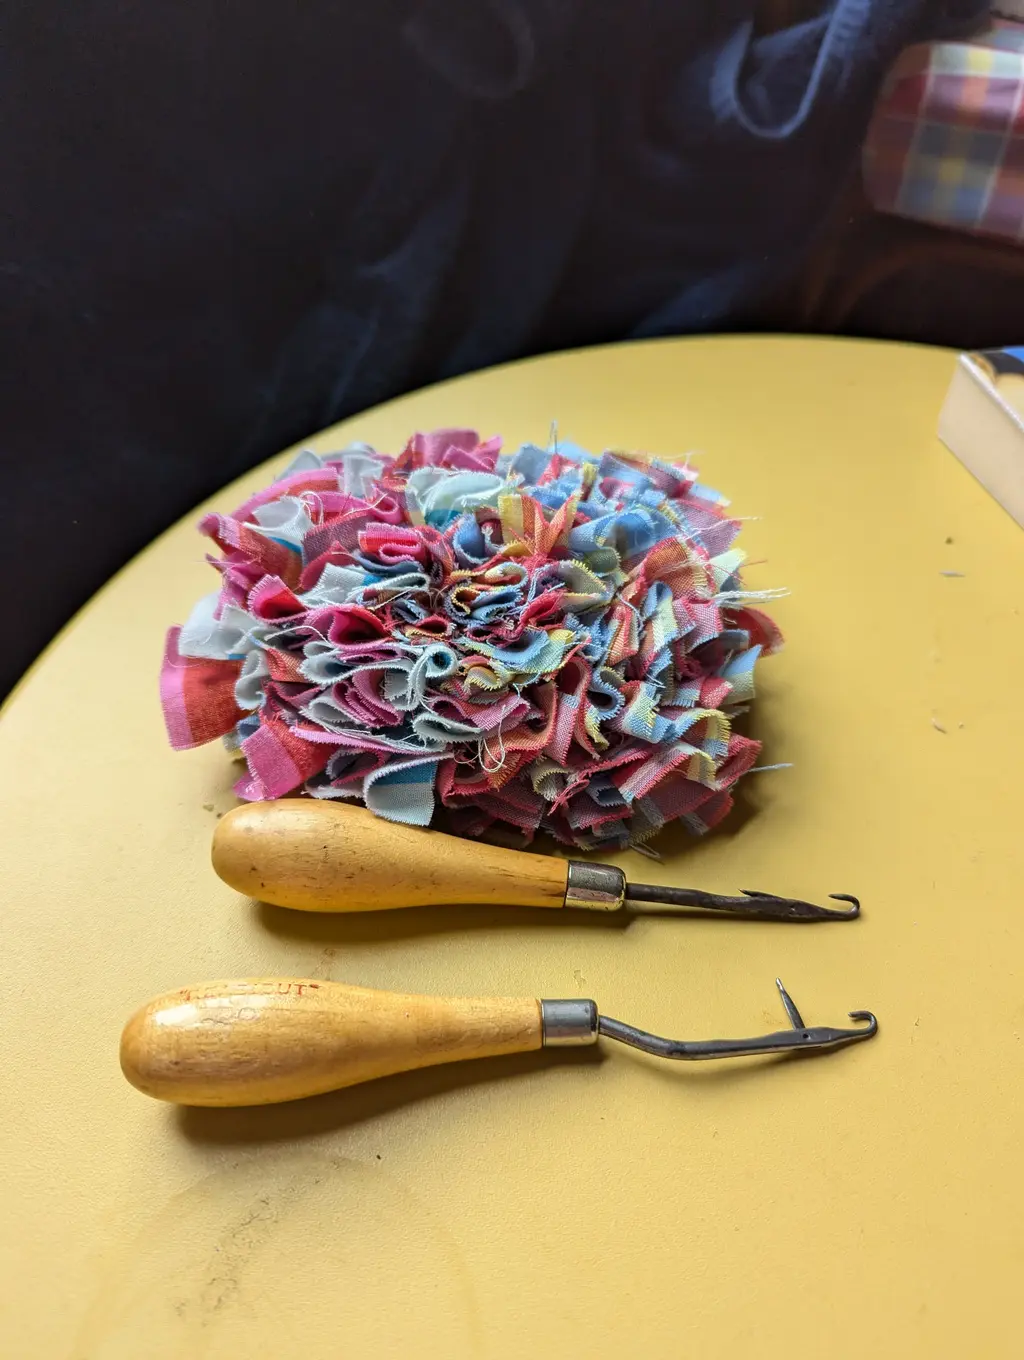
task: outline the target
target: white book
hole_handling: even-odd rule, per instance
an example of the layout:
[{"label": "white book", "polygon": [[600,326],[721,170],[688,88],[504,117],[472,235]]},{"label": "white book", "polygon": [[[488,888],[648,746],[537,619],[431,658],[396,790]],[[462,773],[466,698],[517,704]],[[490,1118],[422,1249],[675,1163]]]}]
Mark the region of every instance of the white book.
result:
[{"label": "white book", "polygon": [[961,355],[940,416],[938,436],[994,498],[1024,527],[1024,346]]}]

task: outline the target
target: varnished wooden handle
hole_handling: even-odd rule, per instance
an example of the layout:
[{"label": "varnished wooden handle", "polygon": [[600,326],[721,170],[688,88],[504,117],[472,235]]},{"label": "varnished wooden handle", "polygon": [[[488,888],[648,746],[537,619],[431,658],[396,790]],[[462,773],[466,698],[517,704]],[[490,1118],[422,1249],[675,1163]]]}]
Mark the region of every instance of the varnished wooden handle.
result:
[{"label": "varnished wooden handle", "polygon": [[435,904],[481,904],[563,907],[569,863],[562,859],[499,848],[385,820],[362,808],[309,799],[286,799],[281,801],[246,804],[231,811],[217,824],[212,851],[213,868],[224,881],[242,893],[281,906],[312,911],[360,911]]},{"label": "varnished wooden handle", "polygon": [[131,1083],[146,1094],[179,1104],[223,1107],[268,1104],[310,1096],[398,1072],[452,1061],[535,1050],[543,1044],[540,1002],[529,998],[436,997],[377,991],[333,982],[302,979],[255,978],[211,983],[172,992],[149,1003],[133,1016],[122,1033],[120,1056],[122,1071]]}]

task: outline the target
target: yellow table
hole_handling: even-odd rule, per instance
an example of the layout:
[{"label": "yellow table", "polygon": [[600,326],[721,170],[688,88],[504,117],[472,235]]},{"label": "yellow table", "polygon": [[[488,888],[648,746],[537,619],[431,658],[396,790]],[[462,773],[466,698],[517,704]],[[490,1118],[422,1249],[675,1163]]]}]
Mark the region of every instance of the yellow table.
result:
[{"label": "yellow table", "polygon": [[[514,440],[546,438],[551,420],[582,445],[699,452],[704,479],[732,495],[758,582],[793,588],[777,611],[790,645],[763,665],[755,726],[785,770],[748,779],[747,815],[704,843],[662,840],[678,880],[726,891],[750,885],[818,899],[831,890],[862,894],[861,922],[813,927],[646,918],[620,930],[593,919],[468,908],[321,919],[240,901],[208,868],[209,839],[236,772],[218,746],[179,756],[167,750],[155,692],[162,634],[212,582],[192,516],[143,553],[89,605],[28,676],[0,721],[0,882],[3,886],[2,1353],[6,1360],[161,1360],[239,1355],[514,1360],[583,1354],[593,1360],[1014,1357],[1022,1351],[1016,1305],[1024,1247],[1022,1048],[1024,941],[1019,813],[1024,737],[1018,702],[1024,650],[1019,601],[1024,535],[938,443],[933,429],[954,360],[941,351],[824,340],[722,339],[653,343],[556,356],[484,373],[399,400],[311,441],[323,451],[355,436],[394,450],[412,429],[465,422]],[[883,1027],[876,1041],[812,1061],[671,1066],[608,1044],[603,1060],[544,1055],[418,1072],[300,1104],[248,1111],[179,1111],[141,1097],[119,1075],[116,1046],[123,1019],[151,994],[208,977],[277,972],[420,990],[594,996],[608,1013],[677,1037],[745,1035],[782,1026],[772,979],[780,973],[810,1023],[843,1023],[847,1009],[874,1008]],[[269,478],[265,467],[214,499],[227,509]],[[661,867],[624,855],[635,877],[656,877]]]}]

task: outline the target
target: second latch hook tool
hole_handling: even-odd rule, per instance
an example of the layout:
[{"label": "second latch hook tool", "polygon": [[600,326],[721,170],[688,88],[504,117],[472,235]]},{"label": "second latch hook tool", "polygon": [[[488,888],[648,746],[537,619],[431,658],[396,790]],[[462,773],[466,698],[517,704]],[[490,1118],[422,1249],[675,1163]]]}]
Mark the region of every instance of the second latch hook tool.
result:
[{"label": "second latch hook tool", "polygon": [[745,1039],[678,1041],[661,1038],[600,1014],[593,1000],[483,997],[437,997],[385,992],[312,979],[256,978],[212,983],[172,992],[149,1003],[127,1022],[121,1041],[121,1067],[128,1080],[146,1094],[178,1104],[221,1107],[271,1104],[323,1093],[399,1072],[456,1061],[557,1047],[592,1045],[601,1037],[614,1039],[662,1058],[692,1060],[828,1051],[873,1037],[879,1026],[869,1011],[852,1011],[849,1018],[866,1024],[853,1028],[807,1027],[781,982],[777,983],[791,1025],[789,1029]]},{"label": "second latch hook tool", "polygon": [[346,912],[441,904],[509,905],[613,911],[621,908],[662,912],[696,910],[747,918],[802,922],[855,919],[860,913],[859,899],[843,893],[831,897],[849,905],[837,909],[748,889],[738,896],[724,896],[699,890],[628,882],[622,870],[614,866],[507,849],[381,819],[365,809],[301,798],[243,805],[226,814],[216,828],[213,847],[213,866],[222,879],[239,891],[275,905],[309,911]]}]

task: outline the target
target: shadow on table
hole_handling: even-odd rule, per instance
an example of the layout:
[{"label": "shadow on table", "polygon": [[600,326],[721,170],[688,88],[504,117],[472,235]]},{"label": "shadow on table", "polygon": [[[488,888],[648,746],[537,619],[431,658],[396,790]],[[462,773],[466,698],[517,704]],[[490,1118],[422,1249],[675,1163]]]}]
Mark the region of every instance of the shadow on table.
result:
[{"label": "shadow on table", "polygon": [[[281,1104],[230,1109],[182,1107],[173,1111],[182,1134],[193,1143],[204,1146],[239,1147],[297,1141],[340,1130],[389,1114],[408,1105],[453,1092],[514,1078],[553,1075],[566,1066],[600,1068],[607,1061],[635,1063],[646,1069],[645,1076],[659,1087],[661,1100],[668,1082],[689,1102],[733,1084],[771,1084],[778,1078],[774,1070],[780,1064],[799,1066],[815,1062],[815,1055],[797,1054],[732,1059],[719,1063],[673,1063],[608,1042],[599,1047],[576,1049],[545,1049],[535,1052],[446,1064],[378,1079],[326,1094]],[[831,1061],[843,1060],[832,1054]]]},{"label": "shadow on table", "polygon": [[182,1107],[175,1112],[184,1135],[194,1142],[209,1145],[239,1146],[308,1138],[382,1116],[403,1106],[453,1091],[571,1065],[600,1066],[608,1055],[597,1047],[582,1049],[545,1049],[534,1052],[445,1064],[377,1079],[337,1091],[284,1104],[228,1109]]},{"label": "shadow on table", "polygon": [[396,942],[473,930],[491,932],[511,929],[558,930],[570,925],[584,929],[622,931],[628,928],[631,918],[628,912],[604,913],[480,905],[414,907],[362,912],[308,912],[278,907],[262,902],[252,902],[260,927],[280,939],[329,945],[353,945]]}]

